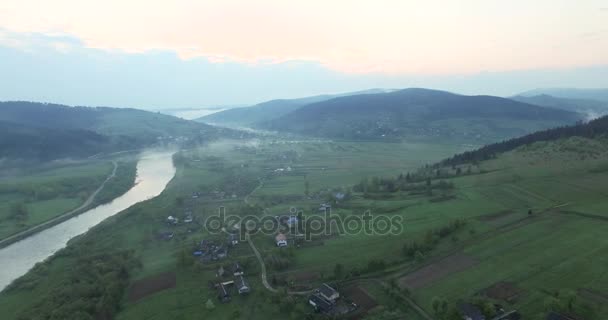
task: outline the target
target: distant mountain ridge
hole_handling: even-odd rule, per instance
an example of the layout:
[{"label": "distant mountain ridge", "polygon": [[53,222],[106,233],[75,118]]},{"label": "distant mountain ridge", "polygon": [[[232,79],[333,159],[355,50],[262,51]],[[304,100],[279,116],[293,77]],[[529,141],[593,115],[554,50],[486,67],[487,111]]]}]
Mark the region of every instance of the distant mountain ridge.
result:
[{"label": "distant mountain ridge", "polygon": [[367,90],[338,94],[326,94],[294,99],[277,99],[264,102],[248,107],[233,108],[201,117],[195,120],[203,123],[238,126],[252,126],[258,123],[269,121],[293,111],[302,106],[335,98],[352,95],[384,93],[390,91],[390,89],[371,89]]},{"label": "distant mountain ridge", "polygon": [[496,141],[556,126],[570,124],[582,119],[581,115],[563,110],[541,107],[503,98],[491,96],[465,96],[444,91],[416,88],[410,88],[394,92],[340,97],[306,105],[273,120],[257,125],[263,129],[290,132],[299,134],[348,139],[437,138],[455,138],[477,143]]},{"label": "distant mountain ridge", "polygon": [[526,96],[520,95],[509,98],[514,100],[535,105],[554,108],[576,112],[584,114],[591,119],[608,113],[608,102],[597,100],[570,98],[562,98],[556,97],[546,94],[540,94],[542,95]]},{"label": "distant mountain ridge", "polygon": [[541,88],[537,89],[526,91],[517,95],[528,97],[533,96],[544,95],[548,95],[559,98],[579,99],[594,100],[599,101],[608,102],[608,88],[597,88],[593,89],[581,88]]},{"label": "distant mountain ridge", "polygon": [[99,107],[72,107],[63,105],[16,101],[9,102],[0,102],[0,130],[3,134],[0,142],[7,152],[4,156],[36,156],[41,159],[52,159],[62,157],[85,156],[107,151],[113,151],[144,147],[183,136],[198,142],[202,142],[235,132],[231,130],[216,128],[211,126],[166,115],[136,109]]}]

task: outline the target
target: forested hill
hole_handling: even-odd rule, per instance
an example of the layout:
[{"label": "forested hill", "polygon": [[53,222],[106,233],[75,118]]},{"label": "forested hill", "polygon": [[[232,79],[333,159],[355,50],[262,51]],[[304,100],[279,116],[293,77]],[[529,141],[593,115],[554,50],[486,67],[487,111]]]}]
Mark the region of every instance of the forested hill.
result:
[{"label": "forested hill", "polygon": [[131,149],[137,147],[137,144],[132,140],[126,137],[121,137],[111,138],[92,131],[80,129],[58,129],[26,125],[0,121],[0,147],[1,153],[0,158],[23,159],[37,159],[43,161],[64,157],[84,157],[102,152]]},{"label": "forested hill", "polygon": [[116,151],[137,148],[174,141],[180,139],[198,143],[204,142],[221,137],[233,137],[239,134],[235,131],[211,126],[166,115],[134,109],[99,107],[73,107],[62,105],[27,102],[0,102],[0,129],[3,135],[0,141],[2,149],[2,157],[26,157],[34,156],[42,160],[64,157],[74,157],[85,156],[108,151]]},{"label": "forested hill", "polygon": [[207,123],[216,124],[240,126],[251,126],[255,124],[272,120],[289,113],[305,105],[328,100],[333,98],[359,94],[371,94],[387,92],[387,90],[381,89],[369,89],[369,90],[339,94],[331,95],[320,95],[295,99],[280,99],[272,100],[247,107],[235,108],[215,113],[196,119],[196,121]]},{"label": "forested hill", "polygon": [[510,151],[522,146],[534,143],[540,141],[550,141],[577,136],[589,138],[606,137],[608,134],[608,116],[604,116],[586,123],[580,123],[573,125],[560,127],[536,132],[520,137],[501,142],[488,145],[476,150],[462,153],[442,161],[437,165],[456,165],[460,164],[486,160],[494,158],[498,154]]},{"label": "forested hill", "polygon": [[391,139],[398,138],[457,139],[471,143],[486,143],[525,134],[538,130],[573,123],[581,119],[582,115],[566,111],[532,105],[494,96],[467,96],[434,90],[413,88],[388,93],[357,95],[337,98],[303,106],[292,112],[260,125],[265,129],[291,132],[300,134],[349,139]]}]

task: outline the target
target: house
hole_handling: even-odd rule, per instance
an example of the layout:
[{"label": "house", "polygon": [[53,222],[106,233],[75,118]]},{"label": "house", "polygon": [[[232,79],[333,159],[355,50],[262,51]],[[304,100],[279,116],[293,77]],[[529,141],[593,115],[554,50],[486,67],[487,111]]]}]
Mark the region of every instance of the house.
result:
[{"label": "house", "polygon": [[217,247],[213,253],[214,257],[218,258],[213,260],[215,260],[222,259],[227,257],[227,250],[223,247]]},{"label": "house", "polygon": [[278,247],[286,247],[287,245],[287,238],[285,234],[281,233],[280,233],[276,235],[275,240]]},{"label": "house", "polygon": [[174,235],[173,232],[162,232],[159,234],[159,238],[163,240],[168,240],[172,239]]},{"label": "house", "polygon": [[250,292],[250,288],[242,275],[240,275],[235,278],[235,284],[238,291],[241,295],[247,294]]},{"label": "house", "polygon": [[166,221],[167,221],[168,224],[177,224],[179,221],[179,219],[175,217],[171,216],[168,216]]},{"label": "house", "polygon": [[318,210],[318,211],[322,211],[322,212],[326,211],[331,210],[331,205],[324,203],[322,204],[321,204]]},{"label": "house", "polygon": [[472,304],[468,303],[462,303],[458,306],[458,310],[461,315],[463,320],[486,320],[480,309],[476,306]]},{"label": "house", "polygon": [[317,290],[319,294],[320,295],[325,299],[333,303],[337,300],[340,296],[339,292],[332,287],[325,283],[323,283]]},{"label": "house", "polygon": [[331,302],[322,297],[322,296],[318,294],[314,294],[310,296],[308,301],[310,305],[314,307],[315,311],[320,312],[325,312],[325,313],[330,311],[334,308],[334,304]]},{"label": "house", "polygon": [[193,222],[193,218],[191,214],[186,214],[185,218],[184,219],[184,223],[191,223]]},{"label": "house", "polygon": [[235,277],[238,276],[242,276],[244,274],[244,270],[243,269],[238,262],[235,262],[233,266],[233,274]]},{"label": "house", "polygon": [[221,283],[217,285],[217,287],[218,299],[223,303],[225,303],[230,302],[231,298],[225,285]]},{"label": "house", "polygon": [[228,236],[227,240],[229,244],[233,246],[238,244],[239,243],[238,236],[237,234],[230,233]]}]

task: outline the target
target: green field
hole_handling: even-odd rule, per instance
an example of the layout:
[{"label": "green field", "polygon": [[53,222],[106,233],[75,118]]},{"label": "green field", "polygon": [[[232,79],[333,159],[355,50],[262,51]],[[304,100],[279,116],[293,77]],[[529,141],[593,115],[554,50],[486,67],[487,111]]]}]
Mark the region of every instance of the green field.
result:
[{"label": "green field", "polygon": [[[3,175],[0,182],[0,239],[4,238],[42,223],[81,206],[106,179],[111,173],[114,165],[108,161],[89,161],[87,162],[44,165],[39,167],[29,168],[23,172],[10,171]],[[117,169],[116,176],[107,183],[93,201],[92,205],[104,203],[125,192],[133,183],[135,172],[135,163],[130,161],[120,162]]]},{"label": "green field", "polygon": [[[222,262],[200,263],[190,255],[201,239],[223,239],[204,230],[200,224],[224,205],[229,214],[258,216],[288,214],[290,206],[302,209],[305,216],[318,215],[318,204],[330,201],[336,192],[349,193],[349,199],[334,204],[334,213],[342,217],[360,215],[365,211],[403,219],[403,232],[396,235],[345,234],[316,237],[299,248],[277,249],[271,235],[256,234],[251,238],[267,263],[269,281],[281,291],[312,288],[325,281],[333,282],[342,288],[357,286],[367,292],[377,305],[369,314],[369,318],[391,318],[424,319],[424,315],[414,309],[412,303],[421,307],[433,320],[447,318],[434,312],[432,300],[444,299],[452,309],[461,301],[489,301],[500,303],[506,309],[518,309],[525,319],[541,319],[547,311],[563,307],[553,297],[556,292],[566,292],[576,298],[570,311],[587,319],[603,319],[608,312],[602,302],[607,293],[608,210],[608,144],[602,141],[570,140],[532,146],[516,150],[482,163],[442,169],[441,175],[423,166],[463,150],[463,146],[404,143],[288,141],[268,139],[249,143],[227,142],[181,152],[176,156],[177,176],[159,197],[135,206],[107,220],[45,264],[44,270],[34,270],[0,295],[0,308],[17,320],[17,315],[34,306],[43,311],[57,302],[43,298],[53,286],[68,288],[69,267],[76,263],[79,256],[91,251],[108,253],[132,250],[141,266],[130,269],[116,319],[256,319],[285,318],[299,319],[312,312],[303,297],[271,293],[262,286],[259,264],[247,243],[241,242]],[[417,188],[394,191],[356,192],[352,187],[366,178],[389,179],[406,172],[432,174],[431,187],[441,180],[454,184],[452,189],[417,192]],[[246,276],[253,290],[249,297],[234,295],[231,303],[221,304],[209,284],[220,264],[228,265],[237,260],[246,268]],[[165,272],[175,273],[175,287],[147,295],[136,301],[129,296],[134,285]],[[506,281],[520,293],[514,301],[491,299],[482,293],[485,288]],[[197,223],[166,226],[165,219],[170,215],[181,217],[190,209]],[[406,254],[404,248],[414,242],[429,246],[413,257]],[[466,222],[444,236],[437,232],[457,220]],[[160,239],[158,235],[166,231],[174,232],[171,240]],[[448,262],[465,261],[462,267],[452,270]],[[423,273],[426,269],[439,266],[447,270]],[[278,258],[285,260],[285,266],[269,263]],[[78,305],[66,302],[65,312]],[[413,181],[406,185],[416,187],[425,183]],[[407,295],[413,302],[405,302],[400,295]],[[213,302],[214,308],[205,307],[208,300]],[[200,195],[196,200],[190,196],[196,191]],[[337,273],[337,264],[342,266],[342,273]],[[397,287],[385,288],[393,282]]]}]

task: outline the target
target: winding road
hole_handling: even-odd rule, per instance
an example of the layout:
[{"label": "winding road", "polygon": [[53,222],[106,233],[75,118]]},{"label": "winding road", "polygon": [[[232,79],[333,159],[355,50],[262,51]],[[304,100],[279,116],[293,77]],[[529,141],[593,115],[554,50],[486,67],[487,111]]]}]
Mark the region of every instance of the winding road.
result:
[{"label": "winding road", "polygon": [[[277,289],[272,287],[269,283],[267,277],[267,272],[265,264],[263,258],[261,254],[251,239],[248,233],[245,233],[246,240],[250,246],[256,257],[260,265],[262,282],[265,288],[270,291],[274,293],[278,293],[280,291]],[[249,196],[263,186],[263,179],[260,179],[259,185],[255,188],[248,194],[244,198],[243,200],[245,204],[249,205]],[[313,292],[313,290],[309,290],[307,291],[287,291],[287,294],[292,295],[307,295]]]}]

